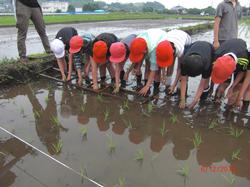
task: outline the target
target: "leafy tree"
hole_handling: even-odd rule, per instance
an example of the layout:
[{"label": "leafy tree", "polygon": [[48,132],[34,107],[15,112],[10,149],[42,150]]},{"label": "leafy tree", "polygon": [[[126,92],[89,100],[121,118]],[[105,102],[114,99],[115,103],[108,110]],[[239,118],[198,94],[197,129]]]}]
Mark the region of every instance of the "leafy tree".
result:
[{"label": "leafy tree", "polygon": [[68,7],[67,13],[68,12],[75,12],[75,7],[74,6],[70,4]]}]

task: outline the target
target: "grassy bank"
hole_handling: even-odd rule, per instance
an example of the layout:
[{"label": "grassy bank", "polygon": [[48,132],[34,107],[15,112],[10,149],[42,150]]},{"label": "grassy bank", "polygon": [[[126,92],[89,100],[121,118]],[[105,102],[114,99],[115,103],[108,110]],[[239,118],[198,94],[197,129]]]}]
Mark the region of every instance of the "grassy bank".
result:
[{"label": "grassy bank", "polygon": [[[109,13],[111,14],[93,15],[56,15],[44,16],[44,19],[46,24],[67,23],[89,22],[102,21],[124,20],[147,19],[185,19],[206,20],[211,20],[214,18],[210,16],[204,16],[184,15],[170,15],[154,13]],[[0,16],[0,25],[1,27],[8,26],[15,26],[15,20],[13,16]]]}]

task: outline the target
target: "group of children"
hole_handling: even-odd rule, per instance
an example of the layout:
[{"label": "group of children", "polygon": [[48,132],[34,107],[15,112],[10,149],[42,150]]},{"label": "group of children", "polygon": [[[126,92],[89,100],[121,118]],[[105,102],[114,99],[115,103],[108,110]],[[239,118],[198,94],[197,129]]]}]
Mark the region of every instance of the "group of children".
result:
[{"label": "group of children", "polygon": [[[98,75],[97,70],[99,69],[101,83],[105,83],[106,77],[106,70],[108,70],[114,87],[114,93],[119,92],[120,88],[126,87],[126,83],[131,72],[135,73],[138,94],[145,96],[150,94],[150,88],[153,84],[153,94],[158,94],[160,84],[166,85],[166,93],[171,94],[175,92],[178,86],[180,89],[180,108],[186,108],[186,96],[188,84],[188,77],[195,77],[201,75],[201,79],[193,100],[187,107],[192,108],[202,99],[206,99],[212,92],[215,84],[219,84],[216,90],[215,98],[219,101],[227,89],[228,104],[234,104],[241,108],[243,101],[250,101],[250,53],[247,48],[246,42],[241,39],[231,39],[223,42],[218,49],[214,50],[213,44],[203,41],[197,41],[192,43],[191,38],[187,33],[181,30],[172,30],[167,32],[160,29],[149,29],[142,32],[137,35],[132,34],[120,40],[118,37],[111,33],[102,33],[95,37],[89,33],[79,37],[76,29],[69,27],[61,29],[51,43],[51,48],[57,58],[57,62],[62,76],[62,81],[70,80],[73,64],[78,76],[78,84],[82,85],[82,70],[83,70],[86,83],[91,84],[89,73],[92,72],[92,88],[98,91]],[[142,72],[143,62],[145,67],[144,78],[144,85],[142,82]],[[176,58],[178,58],[176,65],[177,69],[175,77],[173,77]],[[66,68],[66,58],[68,55],[68,68]],[[129,68],[125,69],[125,63],[129,63]],[[64,70],[68,69],[67,78]]]}]

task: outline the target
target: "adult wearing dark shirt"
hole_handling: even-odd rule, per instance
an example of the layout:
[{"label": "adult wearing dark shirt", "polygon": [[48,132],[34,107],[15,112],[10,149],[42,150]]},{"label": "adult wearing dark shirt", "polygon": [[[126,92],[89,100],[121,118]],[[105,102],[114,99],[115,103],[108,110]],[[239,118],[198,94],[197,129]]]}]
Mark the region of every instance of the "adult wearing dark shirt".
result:
[{"label": "adult wearing dark shirt", "polygon": [[104,83],[106,78],[106,67],[108,68],[109,72],[113,82],[114,82],[114,75],[115,77],[114,69],[109,60],[110,54],[110,53],[109,49],[112,43],[118,42],[118,39],[114,34],[110,33],[103,33],[99,35],[98,35],[92,43],[91,58],[92,75],[93,83],[93,89],[96,90],[98,89],[97,80],[97,69],[99,65],[100,69],[101,82]]},{"label": "adult wearing dark shirt", "polygon": [[[185,98],[186,100],[186,93],[188,76],[194,77],[199,75],[203,75],[202,76],[200,83],[193,101],[188,107],[193,108],[203,96],[202,95],[207,96],[208,95],[209,87],[209,79],[211,74],[213,58],[214,52],[212,44],[209,43],[204,41],[198,41],[191,44],[191,45],[184,56],[183,61],[182,60],[180,64],[181,74],[181,101],[179,105],[180,108],[185,108],[186,103]],[[204,99],[206,98],[205,96]]]},{"label": "adult wearing dark shirt", "polygon": [[60,29],[56,35],[55,39],[51,42],[51,49],[53,52],[57,60],[57,63],[60,70],[62,76],[62,80],[65,81],[66,79],[65,71],[66,69],[65,50],[67,54],[68,52],[70,47],[69,44],[70,40],[73,36],[78,35],[77,31],[75,28],[71,27],[67,27]]},{"label": "adult wearing dark shirt", "polygon": [[29,24],[29,20],[31,19],[42,41],[42,43],[46,52],[49,53],[51,52],[49,43],[48,38],[46,34],[45,25],[43,18],[42,11],[40,6],[37,0],[16,0],[16,15],[17,19],[16,26],[18,30],[17,39],[17,45],[20,58],[20,62],[25,63],[29,62],[28,61],[26,55],[26,47],[25,42],[27,34]]},{"label": "adult wearing dark shirt", "polygon": [[215,52],[215,58],[216,60],[213,67],[211,76],[212,80],[215,84],[220,84],[216,92],[216,98],[219,99],[224,93],[226,88],[230,85],[231,81],[230,77],[233,76],[234,80],[231,86],[228,91],[227,96],[228,98],[232,96],[235,87],[242,81],[246,71],[249,66],[249,62],[248,55],[247,46],[245,41],[241,39],[232,39],[225,41]]}]

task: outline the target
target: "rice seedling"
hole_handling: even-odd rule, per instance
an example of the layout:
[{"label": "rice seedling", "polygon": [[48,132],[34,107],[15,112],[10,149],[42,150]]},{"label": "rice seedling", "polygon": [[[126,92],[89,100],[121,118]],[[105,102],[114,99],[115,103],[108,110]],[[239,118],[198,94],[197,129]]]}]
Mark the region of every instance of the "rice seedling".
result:
[{"label": "rice seedling", "polygon": [[169,131],[166,129],[166,127],[165,120],[164,120],[160,129],[160,133],[162,137]]},{"label": "rice seedling", "polygon": [[125,187],[125,178],[123,177],[119,177],[118,182],[118,183],[113,186],[115,187]]},{"label": "rice seedling", "polygon": [[129,100],[127,98],[124,102],[123,100],[122,106],[123,110],[129,110]]},{"label": "rice seedling", "polygon": [[104,121],[106,122],[108,119],[110,115],[110,111],[106,108],[106,110],[104,112]]},{"label": "rice seedling", "polygon": [[144,159],[144,151],[142,149],[138,149],[135,155],[135,160],[137,161],[141,161],[141,163]]},{"label": "rice seedling", "polygon": [[178,120],[177,115],[173,114],[172,113],[170,117],[170,121],[172,124],[176,124],[176,123]]},{"label": "rice seedling", "polygon": [[60,127],[60,122],[58,118],[56,116],[52,116],[51,121],[53,125],[58,127],[59,125]]},{"label": "rice seedling", "polygon": [[242,150],[239,149],[235,150],[232,154],[231,159],[234,160],[240,160],[240,153],[241,151]]},{"label": "rice seedling", "polygon": [[154,108],[153,104],[150,102],[149,102],[147,106],[147,113],[150,114],[153,112]]},{"label": "rice seedling", "polygon": [[218,124],[216,120],[212,120],[209,125],[208,129],[213,129],[219,126],[218,125]]},{"label": "rice seedling", "polygon": [[6,156],[6,154],[0,151],[0,155]]},{"label": "rice seedling", "polygon": [[81,163],[80,170],[81,180],[82,184],[84,181],[84,177],[89,176],[87,174],[87,170],[85,166],[82,164]]},{"label": "rice seedling", "polygon": [[41,116],[38,110],[37,112],[35,109],[34,114],[35,118],[40,118]]},{"label": "rice seedling", "polygon": [[187,178],[189,175],[189,169],[188,165],[183,166],[185,167],[181,167],[178,171],[177,169],[177,173],[185,178]]},{"label": "rice seedling", "polygon": [[53,149],[56,154],[59,154],[60,153],[63,146],[63,145],[62,141],[58,141],[57,143],[53,144],[52,145]]},{"label": "rice seedling", "polygon": [[132,129],[133,128],[132,124],[130,120],[126,121],[124,118],[123,121],[124,123],[128,129]]},{"label": "rice seedling", "polygon": [[45,99],[46,104],[48,104],[49,100],[48,96],[46,96]]},{"label": "rice seedling", "polygon": [[82,127],[80,130],[80,131],[82,135],[82,137],[86,137],[88,132],[88,129],[86,127]]},{"label": "rice seedling", "polygon": [[232,125],[229,129],[229,134],[235,138],[238,138],[243,134],[244,130],[243,129],[233,128]]},{"label": "rice seedling", "polygon": [[104,101],[104,100],[101,94],[98,94],[97,97],[97,101],[101,103]]},{"label": "rice seedling", "polygon": [[195,132],[193,140],[192,139],[195,148],[198,148],[202,142],[202,138],[200,134],[201,133]]},{"label": "rice seedling", "polygon": [[230,174],[226,176],[227,175],[222,175],[226,181],[228,183],[229,187],[233,187],[234,182],[235,184],[235,179],[234,174],[233,176],[230,172]]},{"label": "rice seedling", "polygon": [[158,153],[156,153],[156,154],[152,156],[151,160],[153,161],[157,158],[158,158],[160,154]]},{"label": "rice seedling", "polygon": [[81,112],[85,112],[86,108],[86,105],[81,105]]},{"label": "rice seedling", "polygon": [[111,153],[115,151],[116,147],[116,146],[113,140],[112,136],[107,134],[108,140],[108,144],[109,152]]}]

